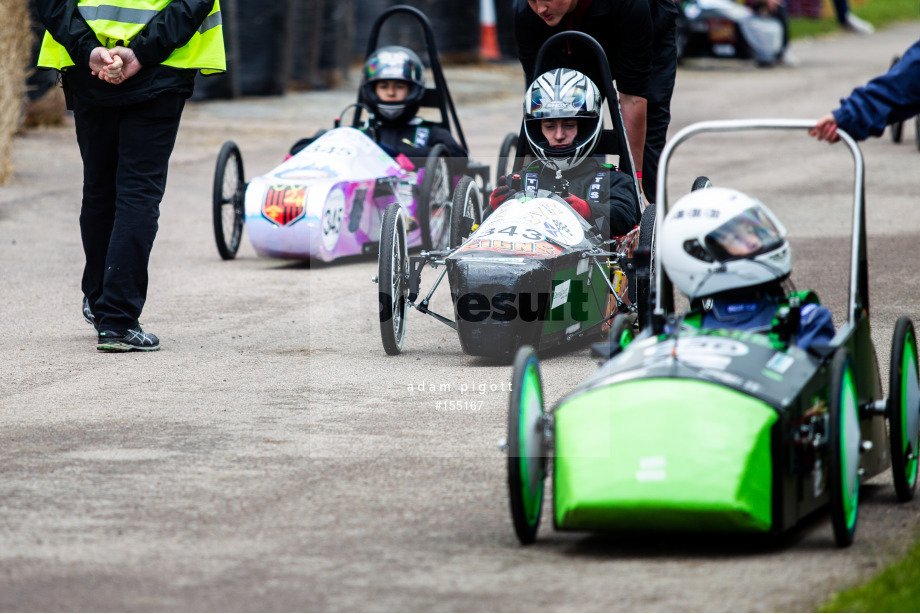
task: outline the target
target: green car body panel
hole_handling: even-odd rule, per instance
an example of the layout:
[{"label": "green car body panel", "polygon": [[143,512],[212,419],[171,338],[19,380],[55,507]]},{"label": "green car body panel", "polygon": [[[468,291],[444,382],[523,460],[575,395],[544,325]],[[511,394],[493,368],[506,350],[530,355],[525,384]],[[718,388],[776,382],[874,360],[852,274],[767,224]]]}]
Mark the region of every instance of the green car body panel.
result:
[{"label": "green car body panel", "polygon": [[573,397],[557,408],[555,416],[556,433],[554,469],[555,525],[560,529],[609,529],[766,532],[772,528],[772,492],[771,429],[777,419],[777,412],[765,402],[715,383],[680,379],[649,379],[623,382]]}]

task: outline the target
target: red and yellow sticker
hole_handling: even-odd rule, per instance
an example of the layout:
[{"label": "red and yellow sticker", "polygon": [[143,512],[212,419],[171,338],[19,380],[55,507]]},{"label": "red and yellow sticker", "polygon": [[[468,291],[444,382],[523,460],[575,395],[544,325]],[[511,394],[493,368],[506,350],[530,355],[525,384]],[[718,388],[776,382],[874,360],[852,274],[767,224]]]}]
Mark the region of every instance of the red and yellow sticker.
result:
[{"label": "red and yellow sticker", "polygon": [[268,187],[262,206],[262,213],[268,220],[280,226],[285,226],[293,224],[304,216],[307,190],[306,186],[286,185],[277,185]]}]

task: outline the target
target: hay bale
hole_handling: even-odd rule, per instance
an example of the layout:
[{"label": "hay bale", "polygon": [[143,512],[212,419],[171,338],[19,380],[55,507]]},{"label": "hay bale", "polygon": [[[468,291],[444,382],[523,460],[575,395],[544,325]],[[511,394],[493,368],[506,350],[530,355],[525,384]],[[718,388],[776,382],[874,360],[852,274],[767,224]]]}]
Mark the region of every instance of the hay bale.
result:
[{"label": "hay bale", "polygon": [[25,94],[25,81],[30,70],[32,34],[27,0],[3,0],[0,4],[0,99],[3,103],[0,107],[0,185],[7,183],[12,178],[12,141],[20,122]]}]

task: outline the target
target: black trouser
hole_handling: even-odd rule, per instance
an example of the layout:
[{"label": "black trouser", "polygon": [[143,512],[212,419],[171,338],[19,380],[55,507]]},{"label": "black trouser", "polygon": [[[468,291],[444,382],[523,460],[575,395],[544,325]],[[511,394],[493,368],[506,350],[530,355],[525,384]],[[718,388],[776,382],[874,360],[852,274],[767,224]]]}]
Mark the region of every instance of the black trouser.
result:
[{"label": "black trouser", "polygon": [[644,148],[642,185],[647,199],[655,203],[658,163],[666,141],[668,128],[671,119],[670,108],[671,97],[675,83],[677,66],[676,35],[676,25],[672,21],[672,25],[655,37],[647,103],[646,139]]},{"label": "black trouser", "polygon": [[96,318],[97,330],[121,331],[136,327],[146,299],[148,280],[147,268],[149,257],[158,228],[159,207],[166,185],[168,161],[174,146],[185,99],[184,95],[168,93],[138,104],[115,107],[104,107],[87,104],[75,96],[73,109],[78,143],[84,165],[84,183],[80,225],[86,261],[82,282],[82,289]]}]

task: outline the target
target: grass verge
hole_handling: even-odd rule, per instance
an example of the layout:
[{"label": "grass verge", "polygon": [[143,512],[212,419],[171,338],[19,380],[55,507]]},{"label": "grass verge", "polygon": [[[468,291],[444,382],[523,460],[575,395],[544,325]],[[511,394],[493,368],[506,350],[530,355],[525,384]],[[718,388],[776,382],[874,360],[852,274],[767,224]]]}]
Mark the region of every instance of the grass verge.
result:
[{"label": "grass verge", "polygon": [[[869,22],[877,29],[896,22],[914,21],[920,19],[920,7],[915,0],[866,0],[862,2],[858,0],[849,1],[851,13]],[[838,32],[840,28],[835,17],[830,17],[820,19],[800,18],[789,18],[789,35],[791,40]]]},{"label": "grass verge", "polygon": [[896,563],[868,582],[860,586],[846,590],[838,594],[817,611],[822,612],[920,612],[920,543],[915,543],[913,549],[900,561]]}]

